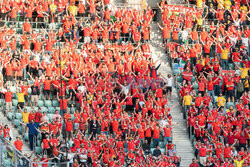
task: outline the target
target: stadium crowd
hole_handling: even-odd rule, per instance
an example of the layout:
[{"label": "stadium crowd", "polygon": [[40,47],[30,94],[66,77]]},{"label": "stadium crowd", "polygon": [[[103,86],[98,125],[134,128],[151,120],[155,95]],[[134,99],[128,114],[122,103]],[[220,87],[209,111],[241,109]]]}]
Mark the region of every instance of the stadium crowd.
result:
[{"label": "stadium crowd", "polygon": [[249,24],[250,19],[249,10],[249,1],[241,0],[234,1],[228,0],[206,1],[198,0],[194,1],[192,0],[188,1],[190,9],[188,13],[169,14],[173,8],[167,6],[167,1],[163,0],[159,5],[162,13],[162,24],[159,25],[163,32],[163,40],[169,60],[173,67],[176,78],[176,83],[179,90],[180,103],[183,107],[183,114],[187,121],[187,126],[190,132],[190,137],[193,142],[195,150],[195,157],[189,167],[207,166],[212,167],[235,167],[250,166],[249,148],[250,140],[250,119],[249,103],[250,99],[249,84],[249,35],[250,37]]},{"label": "stadium crowd", "polygon": [[14,144],[17,150],[22,151],[23,141],[27,140],[34,155],[25,155],[36,167],[40,163],[45,167],[51,163],[69,162],[72,167],[87,166],[167,166],[171,167],[180,166],[180,161],[171,138],[171,129],[178,124],[173,122],[170,111],[175,106],[169,107],[168,102],[171,98],[173,79],[172,75],[162,76],[158,71],[161,64],[161,60],[153,61],[149,44],[151,28],[150,24],[155,14],[142,0],[142,11],[125,7],[117,8],[107,0],[36,0],[14,1],[1,1],[0,18],[3,25],[0,29],[1,58],[0,63],[1,70],[0,81],[2,111],[24,135],[13,139],[10,130],[14,127],[1,126],[1,133],[5,139],[15,141]]}]

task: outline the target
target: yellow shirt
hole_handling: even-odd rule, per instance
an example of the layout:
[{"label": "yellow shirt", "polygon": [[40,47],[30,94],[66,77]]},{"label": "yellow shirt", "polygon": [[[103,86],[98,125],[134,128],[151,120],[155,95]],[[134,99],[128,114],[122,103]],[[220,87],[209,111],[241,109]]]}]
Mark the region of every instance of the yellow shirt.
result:
[{"label": "yellow shirt", "polygon": [[247,79],[244,83],[244,86],[245,88],[249,88],[249,83]]},{"label": "yellow shirt", "polygon": [[141,0],[140,2],[142,10],[146,10],[147,8],[147,1],[145,0]]},{"label": "yellow shirt", "polygon": [[27,112],[28,113],[22,112],[22,119],[24,123],[29,123],[29,114],[31,113]]},{"label": "yellow shirt", "polygon": [[[226,112],[227,113],[231,112],[230,109],[227,109]],[[237,111],[233,110],[234,113]]]},{"label": "yellow shirt", "polygon": [[196,0],[197,6],[198,8],[202,8],[203,4],[203,0]]},{"label": "yellow shirt", "polygon": [[77,15],[78,8],[75,6],[69,6],[69,13],[73,15]]},{"label": "yellow shirt", "polygon": [[226,100],[223,96],[221,97],[217,97],[216,102],[218,103],[218,107],[226,105],[225,104]]},{"label": "yellow shirt", "polygon": [[241,78],[244,79],[248,74],[249,68],[240,68],[241,74]]},{"label": "yellow shirt", "polygon": [[201,61],[201,63],[203,66],[205,66],[205,58],[204,58],[201,60],[199,60],[197,64],[199,64],[200,62]]},{"label": "yellow shirt", "polygon": [[223,50],[225,49],[220,50],[222,51],[222,55],[221,58],[225,60],[229,59],[228,58],[228,51],[229,53],[228,49]]},{"label": "yellow shirt", "polygon": [[57,8],[58,7],[54,4],[50,4],[50,6],[49,6],[51,11],[53,12],[51,13],[55,13]]},{"label": "yellow shirt", "polygon": [[220,8],[221,10],[224,6],[224,0],[217,0],[219,10]]},{"label": "yellow shirt", "polygon": [[226,0],[224,3],[225,10],[231,9],[231,6],[232,4],[230,0]]},{"label": "yellow shirt", "polygon": [[24,95],[24,93],[17,93],[18,101],[19,102],[25,102]]},{"label": "yellow shirt", "polygon": [[247,12],[247,7],[246,6],[242,6],[241,5],[240,10],[243,10]]},{"label": "yellow shirt", "polygon": [[185,95],[184,98],[184,105],[191,105],[192,99],[193,98],[189,95]]},{"label": "yellow shirt", "polygon": [[198,19],[197,17],[197,25],[202,25],[203,24],[203,20],[205,19],[202,18]]},{"label": "yellow shirt", "polygon": [[244,160],[238,161],[239,160],[234,160],[235,166],[236,167],[242,167],[244,162]]}]

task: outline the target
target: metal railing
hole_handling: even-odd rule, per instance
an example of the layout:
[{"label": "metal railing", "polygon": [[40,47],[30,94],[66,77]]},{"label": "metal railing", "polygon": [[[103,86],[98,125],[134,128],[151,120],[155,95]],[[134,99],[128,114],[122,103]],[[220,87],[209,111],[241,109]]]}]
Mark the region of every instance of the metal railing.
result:
[{"label": "metal railing", "polygon": [[2,137],[0,137],[0,166],[5,167],[27,167],[40,166],[38,167],[45,165],[57,167],[59,167],[63,166],[68,167],[70,166],[70,162],[66,162],[58,163],[50,162],[34,161],[21,152],[16,149],[9,141]]}]

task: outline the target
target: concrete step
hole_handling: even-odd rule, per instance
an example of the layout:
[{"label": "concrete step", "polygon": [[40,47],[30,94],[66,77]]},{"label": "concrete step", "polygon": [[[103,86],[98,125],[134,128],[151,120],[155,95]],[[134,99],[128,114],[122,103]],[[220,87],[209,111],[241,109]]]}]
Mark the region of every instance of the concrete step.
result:
[{"label": "concrete step", "polygon": [[[15,125],[11,124],[14,122],[12,122],[7,119],[1,111],[0,113],[0,123],[6,125],[6,124],[10,127]],[[16,128],[11,128],[12,134],[12,139],[10,143],[13,145],[16,140],[16,137],[19,136],[21,137],[23,134],[20,134]],[[23,145],[22,152],[24,153],[28,153],[29,156],[32,152],[29,147],[29,144],[25,142],[24,143],[24,139],[21,141],[23,141]]]}]

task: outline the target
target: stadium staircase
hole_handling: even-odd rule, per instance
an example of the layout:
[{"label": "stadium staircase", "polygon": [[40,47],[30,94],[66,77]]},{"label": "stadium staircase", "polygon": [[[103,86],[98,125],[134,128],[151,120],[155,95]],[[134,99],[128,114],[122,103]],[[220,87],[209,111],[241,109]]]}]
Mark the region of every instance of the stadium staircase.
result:
[{"label": "stadium staircase", "polygon": [[[191,163],[193,156],[194,158],[194,153],[192,145],[189,139],[188,131],[186,125],[186,121],[183,117],[182,108],[179,103],[178,93],[176,88],[174,88],[172,94],[172,102],[169,102],[169,107],[170,107],[176,104],[178,106],[174,107],[171,111],[171,114],[173,118],[173,121],[178,123],[179,125],[174,127],[172,132],[173,136],[173,142],[176,146],[177,156],[180,156],[182,160],[181,163],[181,167],[187,167]],[[152,53],[152,57],[155,61],[159,58],[162,62],[158,72],[160,72],[163,76],[167,76],[167,74],[171,74],[173,73],[168,61],[162,42],[162,33],[157,24],[153,22],[151,25],[152,29],[151,30],[151,40],[150,44]]]},{"label": "stadium staircase", "polygon": [[[0,124],[7,125],[11,129],[12,133],[12,139],[10,143],[13,144],[14,144],[14,143],[16,139],[16,137],[21,136],[19,137],[24,138],[25,131],[24,130],[21,124],[18,124],[20,125],[16,127],[18,128],[14,128],[14,124],[15,125],[12,118],[10,120],[9,118],[10,116],[14,117],[11,112],[8,115],[7,113],[7,117],[2,113],[4,112],[0,112]],[[29,156],[32,152],[29,147],[29,143],[24,141],[23,142],[23,147],[22,151],[23,153],[27,153]],[[4,111],[3,106],[1,107],[1,111]],[[23,129],[22,130],[19,131],[19,129]],[[27,135],[26,138],[28,137]]]}]

